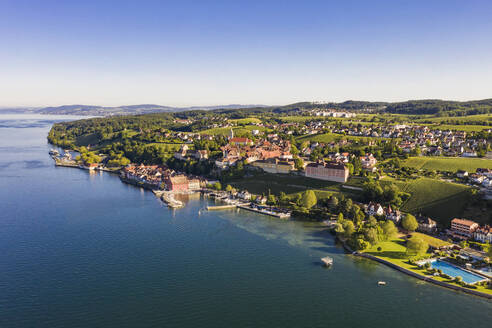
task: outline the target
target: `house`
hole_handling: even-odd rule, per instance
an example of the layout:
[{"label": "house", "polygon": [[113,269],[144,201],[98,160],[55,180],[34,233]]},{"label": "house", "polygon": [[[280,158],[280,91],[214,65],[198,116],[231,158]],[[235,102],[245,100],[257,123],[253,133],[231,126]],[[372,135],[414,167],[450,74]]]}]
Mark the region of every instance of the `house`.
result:
[{"label": "house", "polygon": [[229,140],[229,142],[233,145],[238,146],[242,146],[253,145],[253,141],[248,138],[238,137],[234,137]]},{"label": "house", "polygon": [[488,243],[492,244],[492,229],[489,225],[485,225],[487,226],[481,227],[474,231],[473,236],[474,239],[482,243]]},{"label": "house", "polygon": [[248,200],[250,200],[252,195],[246,190],[242,191],[241,191],[237,193],[237,197],[241,199]]},{"label": "house", "polygon": [[477,157],[477,153],[474,151],[466,151],[462,153],[462,157]]},{"label": "house", "polygon": [[270,158],[272,159],[260,160],[256,161],[252,163],[253,166],[261,168],[264,171],[269,173],[280,174],[284,174],[289,173],[294,170],[295,170],[295,165],[293,161],[281,160],[277,158]]},{"label": "house", "polygon": [[215,161],[215,165],[220,169],[224,169],[228,167],[233,166],[235,165],[238,159],[239,158],[222,158],[224,159],[217,160]]},{"label": "house", "polygon": [[469,176],[467,175],[469,175],[467,171],[462,170],[458,170],[456,174],[458,178],[464,178]]},{"label": "house", "polygon": [[186,160],[187,154],[187,152],[189,149],[188,145],[184,144],[180,147],[180,149],[179,151],[174,153],[174,157],[177,159],[182,160]]},{"label": "house", "polygon": [[199,160],[204,160],[209,158],[209,155],[207,150],[198,150],[194,153],[194,157]]},{"label": "house", "polygon": [[193,179],[188,179],[188,190],[197,190],[201,189],[200,180],[195,178]]},{"label": "house", "polygon": [[477,184],[481,184],[485,179],[486,178],[482,175],[475,174],[471,174],[469,177],[472,182]]},{"label": "house", "polygon": [[87,168],[90,170],[94,170],[100,165],[97,163],[90,163],[92,164],[88,164]]},{"label": "house", "polygon": [[384,215],[384,210],[382,206],[378,203],[371,202],[367,205],[366,209],[366,213],[370,216],[380,216]]},{"label": "house", "polygon": [[459,238],[470,238],[472,237],[474,232],[478,229],[479,225],[476,222],[469,220],[454,218],[451,222],[451,227],[450,231],[453,236]]},{"label": "house", "polygon": [[178,175],[174,176],[170,176],[165,179],[166,189],[170,191],[188,191],[189,185],[188,179],[186,176],[182,175]]},{"label": "house", "polygon": [[398,210],[393,210],[390,205],[389,207],[384,210],[385,218],[386,220],[390,220],[397,224],[399,223],[402,217],[401,212]]},{"label": "house", "polygon": [[428,217],[420,217],[417,219],[418,223],[418,227],[417,229],[422,232],[429,233],[435,233],[437,230],[437,225],[436,221],[433,220]]},{"label": "house", "polygon": [[377,161],[375,157],[371,154],[367,154],[369,155],[361,156],[360,159],[362,164],[362,168],[369,171],[374,172],[376,169],[375,164],[376,166]]},{"label": "house", "polygon": [[318,179],[338,182],[345,183],[349,176],[349,168],[342,163],[334,162],[325,163],[324,162],[320,163],[311,163],[306,166],[305,171],[305,176],[308,177]]}]

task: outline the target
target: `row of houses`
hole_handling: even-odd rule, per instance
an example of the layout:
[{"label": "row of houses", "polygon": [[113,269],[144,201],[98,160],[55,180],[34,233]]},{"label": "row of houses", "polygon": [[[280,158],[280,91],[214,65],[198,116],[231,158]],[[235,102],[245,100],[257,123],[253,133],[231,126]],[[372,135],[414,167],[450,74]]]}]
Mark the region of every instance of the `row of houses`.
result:
[{"label": "row of houses", "polygon": [[199,178],[178,173],[164,166],[152,165],[135,165],[129,164],[121,172],[121,177],[127,180],[141,183],[155,189],[164,189],[171,191],[181,192],[198,190],[206,186],[207,181]]},{"label": "row of houses", "polygon": [[[367,215],[372,216],[379,217],[383,217],[387,220],[394,221],[395,225],[399,225],[404,216],[400,211],[389,206],[384,207],[380,204],[375,202],[371,202],[368,204],[364,205],[364,210]],[[418,226],[417,230],[422,232],[429,233],[435,233],[437,230],[437,222],[426,216],[419,215],[417,218]]]}]

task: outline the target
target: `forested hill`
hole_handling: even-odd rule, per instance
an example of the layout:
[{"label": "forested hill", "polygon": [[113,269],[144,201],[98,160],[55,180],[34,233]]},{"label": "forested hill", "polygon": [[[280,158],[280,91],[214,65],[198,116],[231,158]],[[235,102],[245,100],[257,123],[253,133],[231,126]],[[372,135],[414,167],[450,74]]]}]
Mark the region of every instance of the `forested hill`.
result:
[{"label": "forested hill", "polygon": [[[381,113],[406,114],[444,116],[462,116],[492,113],[492,99],[467,101],[429,100],[411,100],[403,102],[379,102],[357,101],[352,100],[336,103],[301,102],[287,105],[277,106],[251,105],[229,105],[209,106],[175,107],[148,104],[112,107],[81,105],[68,105],[56,107],[49,107],[30,109],[24,109],[25,112],[44,114],[99,116],[132,115],[158,113],[182,113],[181,117],[187,117],[197,115],[202,115],[204,111],[227,115],[232,118],[239,118],[257,114],[272,114],[295,115],[302,112],[317,109],[330,109],[361,112]],[[15,112],[23,111],[18,107]]]},{"label": "forested hill", "polygon": [[460,116],[481,114],[492,113],[492,99],[486,99],[482,100],[478,100],[462,102],[456,101],[434,100],[418,100],[387,104],[385,111],[390,113],[407,114],[433,114],[439,116]]}]

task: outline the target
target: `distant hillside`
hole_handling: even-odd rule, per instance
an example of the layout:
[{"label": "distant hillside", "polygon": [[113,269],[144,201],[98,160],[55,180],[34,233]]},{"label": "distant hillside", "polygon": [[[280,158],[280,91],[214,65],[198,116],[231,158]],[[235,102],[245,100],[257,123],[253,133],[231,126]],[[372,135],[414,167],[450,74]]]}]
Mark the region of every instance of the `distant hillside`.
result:
[{"label": "distant hillside", "polygon": [[241,105],[237,104],[216,106],[203,106],[181,107],[174,107],[149,104],[142,104],[138,105],[133,105],[113,107],[109,107],[85,105],[67,105],[55,107],[46,107],[32,111],[28,111],[43,114],[72,115],[97,116],[131,115],[140,114],[171,112],[179,112],[193,110],[231,109],[255,107],[259,105]]},{"label": "distant hillside", "polygon": [[427,100],[411,100],[403,102],[374,102],[350,100],[338,103],[327,103],[301,102],[279,106],[249,105],[232,104],[230,105],[208,106],[174,107],[151,104],[129,105],[125,106],[109,107],[85,105],[67,105],[55,107],[33,108],[20,108],[0,109],[2,113],[11,112],[15,113],[26,112],[44,114],[102,116],[145,114],[154,113],[185,112],[189,116],[200,115],[204,111],[213,111],[218,114],[226,114],[234,118],[240,118],[252,115],[266,113],[289,115],[295,115],[303,111],[314,109],[330,109],[369,112],[377,113],[412,114],[418,115],[427,114],[438,116],[451,117],[492,113],[492,99],[468,101],[454,101],[429,99]]},{"label": "distant hillside", "polygon": [[448,116],[460,116],[492,113],[492,99],[485,99],[483,100],[466,101],[462,102],[458,101],[434,100],[413,100],[404,102],[392,103],[387,104],[385,111],[390,113],[407,114],[428,114]]}]

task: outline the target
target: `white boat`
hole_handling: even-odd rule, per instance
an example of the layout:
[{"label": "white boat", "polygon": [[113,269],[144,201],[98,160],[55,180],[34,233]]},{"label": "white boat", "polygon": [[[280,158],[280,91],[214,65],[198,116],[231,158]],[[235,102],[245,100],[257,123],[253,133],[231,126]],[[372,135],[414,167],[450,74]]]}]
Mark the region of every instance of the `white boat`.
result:
[{"label": "white boat", "polygon": [[327,256],[323,258],[321,258],[321,260],[326,267],[331,266],[333,263],[333,259],[331,257]]},{"label": "white boat", "polygon": [[386,285],[386,282],[384,281],[378,281],[378,285]]}]

